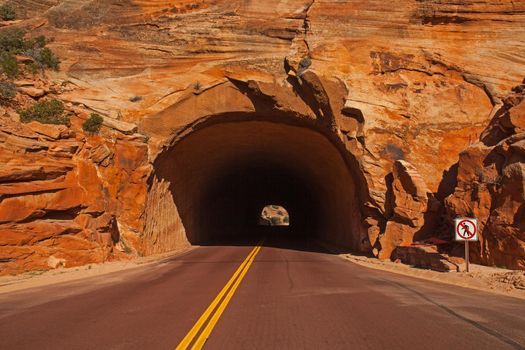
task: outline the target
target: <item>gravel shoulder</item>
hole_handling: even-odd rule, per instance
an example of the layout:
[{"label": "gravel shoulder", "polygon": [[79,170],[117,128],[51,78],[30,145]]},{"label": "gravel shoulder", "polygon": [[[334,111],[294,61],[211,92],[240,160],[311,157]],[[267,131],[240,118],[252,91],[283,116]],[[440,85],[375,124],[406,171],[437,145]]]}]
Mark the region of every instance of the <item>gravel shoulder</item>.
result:
[{"label": "gravel shoulder", "polygon": [[92,264],[71,268],[59,268],[54,270],[40,271],[34,271],[13,276],[0,276],[0,294],[18,291],[36,287],[41,287],[54,284],[79,280],[87,278],[105,275],[121,271],[126,271],[153,264],[159,263],[181,255],[194,249],[196,247],[189,247],[167,253],[154,255],[146,257],[140,257],[127,261],[116,261],[97,264]]},{"label": "gravel shoulder", "polygon": [[362,266],[370,268],[438,282],[485,291],[518,298],[525,299],[525,271],[517,270],[511,270],[474,264],[470,264],[470,272],[440,272],[416,267],[390,261],[384,261],[369,257],[344,253],[346,254],[339,254],[342,258]]}]

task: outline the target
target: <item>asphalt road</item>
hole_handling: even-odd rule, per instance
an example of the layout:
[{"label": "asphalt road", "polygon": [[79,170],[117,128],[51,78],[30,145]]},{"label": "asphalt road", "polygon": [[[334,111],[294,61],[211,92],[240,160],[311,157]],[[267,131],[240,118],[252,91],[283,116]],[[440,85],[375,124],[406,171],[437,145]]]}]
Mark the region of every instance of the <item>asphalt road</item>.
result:
[{"label": "asphalt road", "polygon": [[[239,281],[236,288],[225,289],[233,292],[213,328],[204,349],[474,349],[525,349],[525,301],[417,279],[362,267],[325,252],[315,245],[269,238],[248,262],[247,256],[255,251],[253,245],[222,245],[201,247],[169,260],[127,271],[13,293],[0,293],[0,349],[175,349],[196,323],[199,318],[229,281]],[[243,262],[245,267],[243,278],[231,279]],[[224,302],[224,296],[210,315],[219,314],[218,309]],[[199,331],[211,323],[209,318]]]}]

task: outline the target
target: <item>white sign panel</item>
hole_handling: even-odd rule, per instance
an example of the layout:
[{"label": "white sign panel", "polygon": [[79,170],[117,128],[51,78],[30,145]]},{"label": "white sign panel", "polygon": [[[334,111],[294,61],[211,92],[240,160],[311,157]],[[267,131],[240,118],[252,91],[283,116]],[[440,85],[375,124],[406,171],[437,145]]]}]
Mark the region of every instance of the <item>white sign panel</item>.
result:
[{"label": "white sign panel", "polygon": [[477,220],[473,218],[459,218],[455,220],[455,241],[478,241],[478,233]]}]

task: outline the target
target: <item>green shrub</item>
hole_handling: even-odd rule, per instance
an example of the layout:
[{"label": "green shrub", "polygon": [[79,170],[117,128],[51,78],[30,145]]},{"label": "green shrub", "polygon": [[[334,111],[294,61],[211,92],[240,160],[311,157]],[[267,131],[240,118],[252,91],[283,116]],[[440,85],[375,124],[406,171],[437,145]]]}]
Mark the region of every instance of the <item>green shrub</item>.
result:
[{"label": "green shrub", "polygon": [[89,132],[94,133],[98,133],[102,125],[103,121],[103,116],[102,118],[99,114],[93,113],[91,113],[89,118],[83,123],[83,130]]},{"label": "green shrub", "polygon": [[41,35],[39,36],[34,38],[27,41],[27,46],[28,46],[32,48],[44,48],[48,42],[47,38],[45,36]]},{"label": "green shrub", "polygon": [[69,117],[64,114],[64,107],[63,103],[59,100],[55,99],[45,99],[47,100],[42,100],[30,107],[19,111],[21,121],[25,123],[32,121],[37,121],[41,123],[48,124],[60,124],[69,125]]},{"label": "green shrub", "polygon": [[35,73],[39,70],[44,70],[42,69],[49,68],[58,71],[59,69],[60,61],[56,55],[48,48],[41,48],[37,46],[24,51],[23,54],[29,57],[33,58],[34,62],[28,65],[30,72]]},{"label": "green shrub", "polygon": [[0,52],[0,68],[2,73],[3,73],[8,76],[7,77],[11,78],[15,78],[19,74],[19,70],[18,63],[14,55],[8,52]]},{"label": "green shrub", "polygon": [[0,31],[0,50],[2,51],[14,53],[19,53],[24,50],[29,48],[29,43],[24,39],[24,35],[25,35],[24,31],[18,28],[8,28]]},{"label": "green shrub", "polygon": [[[24,38],[25,33],[21,30],[17,28],[9,28],[4,30],[0,30],[0,52],[3,59],[0,62],[2,69],[8,76],[13,77],[18,74],[18,64],[14,55],[21,54],[33,58],[34,62],[29,64],[28,68],[30,72],[35,73],[41,69],[49,68],[55,70],[59,70],[60,61],[50,48],[45,47],[48,42],[45,36],[39,36],[35,38],[29,39]],[[3,63],[5,61],[8,63]]]},{"label": "green shrub", "polygon": [[37,74],[40,70],[41,69],[39,65],[36,63],[33,62],[29,64],[28,63],[27,68],[31,74]]},{"label": "green shrub", "polygon": [[52,51],[51,49],[47,48],[42,48],[40,52],[40,55],[36,58],[35,58],[38,63],[43,67],[45,67],[58,71],[59,69],[60,60],[58,58]]},{"label": "green shrub", "polygon": [[16,87],[12,82],[6,81],[0,81],[0,103],[4,103],[10,100],[15,97],[16,93]]},{"label": "green shrub", "polygon": [[16,17],[16,12],[14,8],[9,4],[5,4],[0,6],[0,17],[3,21],[7,21],[14,20]]}]

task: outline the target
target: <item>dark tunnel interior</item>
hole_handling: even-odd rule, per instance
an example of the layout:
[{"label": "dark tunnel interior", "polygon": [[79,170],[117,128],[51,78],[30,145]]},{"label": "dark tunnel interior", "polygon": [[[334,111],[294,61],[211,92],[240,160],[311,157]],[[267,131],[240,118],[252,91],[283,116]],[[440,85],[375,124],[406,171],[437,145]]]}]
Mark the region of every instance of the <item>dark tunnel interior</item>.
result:
[{"label": "dark tunnel interior", "polygon": [[[169,189],[164,199],[171,202],[162,206],[170,210],[162,216],[177,216],[177,220],[168,220],[170,224],[158,228],[162,235],[181,235],[192,244],[204,245],[231,239],[261,235],[266,230],[279,230],[279,234],[297,238],[312,238],[319,239],[351,249],[357,246],[361,222],[360,205],[351,172],[338,149],[323,134],[306,127],[263,121],[218,122],[190,133],[160,155],[154,164],[157,181],[167,184]],[[278,203],[288,210],[291,220],[290,225],[277,228],[258,225],[262,209],[270,203]]]},{"label": "dark tunnel interior", "polygon": [[[258,155],[253,155],[250,162],[231,167],[230,171],[211,183],[203,198],[203,211],[209,213],[221,211],[232,214],[210,215],[205,231],[215,236],[261,235],[268,231],[278,231],[285,234],[296,236],[314,236],[320,219],[318,215],[322,209],[318,207],[320,201],[318,194],[314,191],[315,185],[302,175],[275,163],[270,159],[258,159]],[[288,211],[291,217],[298,218],[291,225],[285,228],[260,227],[259,222],[261,211],[268,203],[281,203]]]}]

